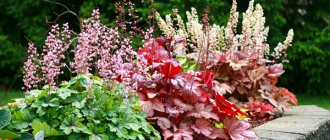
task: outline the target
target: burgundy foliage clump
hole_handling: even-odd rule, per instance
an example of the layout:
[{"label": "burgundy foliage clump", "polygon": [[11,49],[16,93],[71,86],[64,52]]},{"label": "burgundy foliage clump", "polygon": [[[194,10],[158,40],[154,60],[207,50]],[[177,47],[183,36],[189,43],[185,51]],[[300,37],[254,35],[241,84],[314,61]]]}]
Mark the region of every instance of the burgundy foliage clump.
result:
[{"label": "burgundy foliage clump", "polygon": [[[148,63],[147,67],[149,70],[145,81],[139,81],[137,93],[139,93],[141,107],[148,115],[148,120],[155,123],[155,124],[161,131],[165,139],[203,139],[207,138],[212,139],[238,139],[242,138],[247,139],[256,139],[257,137],[253,131],[249,130],[250,124],[235,117],[238,115],[247,115],[236,106],[237,105],[231,103],[224,98],[223,95],[216,91],[216,85],[214,82],[214,74],[208,70],[203,71],[189,72],[182,72],[182,68],[178,61],[171,56],[171,52],[165,50],[166,44],[172,44],[162,37],[161,38],[151,39],[145,43],[143,47],[138,50],[138,54],[143,56],[147,61]],[[223,127],[217,127],[216,124],[223,124]]]}]

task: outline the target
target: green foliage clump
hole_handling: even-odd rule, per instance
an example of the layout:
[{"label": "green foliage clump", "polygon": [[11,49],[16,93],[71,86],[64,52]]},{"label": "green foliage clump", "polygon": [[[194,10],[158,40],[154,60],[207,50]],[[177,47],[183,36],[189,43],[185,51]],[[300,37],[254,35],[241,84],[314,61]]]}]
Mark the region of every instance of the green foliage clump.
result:
[{"label": "green foliage clump", "polygon": [[31,90],[26,98],[16,99],[16,102],[12,103],[7,106],[12,114],[12,122],[4,129],[15,132],[27,132],[35,135],[42,130],[45,137],[49,139],[58,139],[62,138],[75,140],[78,139],[88,139],[92,140],[107,139],[160,139],[159,132],[156,130],[145,120],[146,114],[139,110],[136,104],[138,99],[133,96],[129,96],[128,92],[123,90],[123,86],[117,83],[107,84],[97,77],[90,75],[79,75],[73,78],[69,82],[65,82],[57,88],[45,87],[41,90]]}]

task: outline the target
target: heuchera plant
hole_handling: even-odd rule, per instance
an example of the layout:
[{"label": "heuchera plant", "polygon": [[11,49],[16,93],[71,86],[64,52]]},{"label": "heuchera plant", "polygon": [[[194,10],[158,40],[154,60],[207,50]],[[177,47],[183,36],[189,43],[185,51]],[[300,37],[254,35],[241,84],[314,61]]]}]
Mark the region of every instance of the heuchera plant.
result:
[{"label": "heuchera plant", "polygon": [[63,83],[57,88],[52,88],[46,87],[42,90],[33,90],[29,91],[28,96],[24,98],[18,99],[14,102],[9,104],[6,108],[8,108],[12,114],[12,118],[10,124],[4,128],[14,132],[26,132],[34,135],[40,131],[44,131],[44,136],[48,139],[67,139],[71,140],[84,139],[96,140],[105,139],[141,139],[160,139],[159,132],[156,130],[145,120],[146,114],[139,110],[134,110],[138,98],[134,98],[135,95],[125,91],[121,84],[113,82],[107,83],[98,77],[90,75],[79,75],[71,80]]},{"label": "heuchera plant", "polygon": [[290,30],[286,39],[283,43],[279,43],[271,54],[267,41],[268,27],[264,27],[265,21],[262,8],[258,3],[255,8],[252,0],[247,10],[243,15],[242,28],[241,34],[237,33],[238,15],[236,11],[236,1],[233,1],[233,5],[230,14],[230,18],[226,27],[217,25],[210,25],[208,20],[208,15],[204,13],[202,22],[198,21],[198,16],[196,11],[193,7],[191,12],[187,12],[187,21],[185,24],[181,18],[175,9],[173,15],[166,15],[166,20],[162,19],[160,15],[156,13],[157,22],[164,35],[174,40],[171,47],[178,60],[187,67],[194,66],[197,71],[210,71],[214,76],[215,91],[241,107],[248,109],[249,116],[255,121],[262,121],[274,118],[274,114],[281,114],[285,110],[289,108],[291,104],[298,105],[295,95],[284,88],[276,86],[278,77],[284,73],[283,67],[282,63],[287,62],[286,58],[286,51],[292,41],[293,31]]},{"label": "heuchera plant", "polygon": [[138,92],[140,96],[140,103],[141,107],[148,115],[148,120],[156,123],[156,125],[166,140],[171,139],[177,140],[180,139],[238,139],[256,139],[257,137],[253,131],[249,130],[250,124],[235,117],[238,115],[246,115],[238,107],[225,99],[216,89],[216,85],[214,81],[214,74],[208,70],[200,71],[193,71],[183,72],[182,67],[178,61],[174,59],[171,52],[167,51],[164,47],[170,45],[172,41],[162,38],[152,38],[141,47],[137,53],[143,56],[147,63],[148,73],[145,78],[146,80],[138,82]]}]

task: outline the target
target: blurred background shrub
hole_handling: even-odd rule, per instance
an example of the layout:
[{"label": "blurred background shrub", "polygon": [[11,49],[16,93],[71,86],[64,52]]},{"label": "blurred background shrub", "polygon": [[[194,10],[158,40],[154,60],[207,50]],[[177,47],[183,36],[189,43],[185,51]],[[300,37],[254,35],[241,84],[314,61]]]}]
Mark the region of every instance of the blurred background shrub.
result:
[{"label": "blurred background shrub", "polygon": [[[326,94],[330,95],[330,13],[330,3],[326,0],[298,0],[294,1],[284,0],[255,0],[255,3],[260,3],[264,10],[266,18],[266,23],[270,28],[268,42],[271,47],[275,47],[277,43],[284,40],[288,29],[293,28],[295,33],[293,45],[288,52],[288,58],[291,62],[285,65],[286,73],[280,80],[280,85],[286,87],[297,94]],[[85,17],[89,16],[93,9],[99,8],[101,12],[101,18],[102,22],[109,25],[113,25],[116,17],[115,12],[114,0],[88,0],[84,1],[76,0],[54,0],[50,1],[40,0],[18,0],[12,1],[4,0],[0,0],[0,58],[0,83],[2,90],[14,88],[20,88],[22,84],[22,67],[23,63],[26,59],[27,42],[31,41],[37,44],[41,48],[50,26],[53,22],[60,23],[69,22],[70,27],[75,31],[79,31],[79,19]],[[156,9],[162,15],[171,13],[173,8],[177,8],[181,16],[185,17],[185,11],[189,11],[191,7],[195,7],[200,14],[206,12],[210,14],[211,23],[216,23],[221,25],[225,25],[227,21],[232,0],[192,0],[188,1],[174,0],[156,0],[152,3],[145,1],[144,3],[136,2],[137,15],[146,19],[148,15],[152,12],[152,8]],[[238,0],[238,8],[241,13],[248,8],[248,0]],[[59,15],[67,10],[66,7],[78,15],[67,13],[59,17]],[[139,26],[147,27],[146,23]]]}]

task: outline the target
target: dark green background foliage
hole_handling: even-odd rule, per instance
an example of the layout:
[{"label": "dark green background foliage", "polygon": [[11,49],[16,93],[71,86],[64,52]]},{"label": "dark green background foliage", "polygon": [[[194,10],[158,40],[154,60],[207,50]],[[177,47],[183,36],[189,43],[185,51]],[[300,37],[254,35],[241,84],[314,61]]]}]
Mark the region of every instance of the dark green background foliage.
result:
[{"label": "dark green background foliage", "polygon": [[[326,0],[297,0],[293,1],[287,0],[256,0],[256,3],[260,3],[264,10],[266,18],[266,25],[270,26],[270,29],[268,41],[271,47],[275,47],[277,43],[284,40],[287,32],[292,27],[295,33],[293,45],[289,50],[289,56],[290,64],[286,64],[286,73],[280,79],[280,85],[288,88],[292,91],[299,94],[303,93],[316,94],[330,94],[330,78],[329,74],[330,70],[330,46],[330,3]],[[115,8],[113,0],[91,0],[87,1],[73,0],[69,1],[61,0],[53,0],[52,2],[40,0],[18,0],[12,1],[4,0],[0,0],[0,17],[2,18],[0,22],[0,71],[1,75],[0,84],[4,88],[8,88],[14,82],[15,87],[21,87],[21,81],[22,65],[26,58],[26,48],[28,40],[35,42],[40,48],[46,36],[52,21],[56,20],[56,23],[60,23],[69,22],[70,27],[75,31],[79,31],[79,21],[77,17],[82,18],[88,17],[94,8],[100,8],[101,14],[101,21],[108,25],[115,25]],[[195,7],[200,14],[208,12],[212,23],[223,25],[227,22],[232,1],[230,0],[192,0],[188,1],[174,0],[155,0],[151,4],[147,2],[143,3],[139,2],[136,5],[139,17],[146,19],[152,11],[151,8],[155,9],[163,15],[171,13],[171,8],[178,8],[180,14],[185,17],[185,11],[190,10],[191,7]],[[238,8],[240,12],[244,12],[247,8],[248,4],[248,0],[238,0]],[[57,19],[58,15],[63,12],[68,11],[62,6],[53,2],[61,3],[77,14],[77,16],[70,14],[65,14]],[[146,27],[149,25],[144,22],[138,26]]]}]

